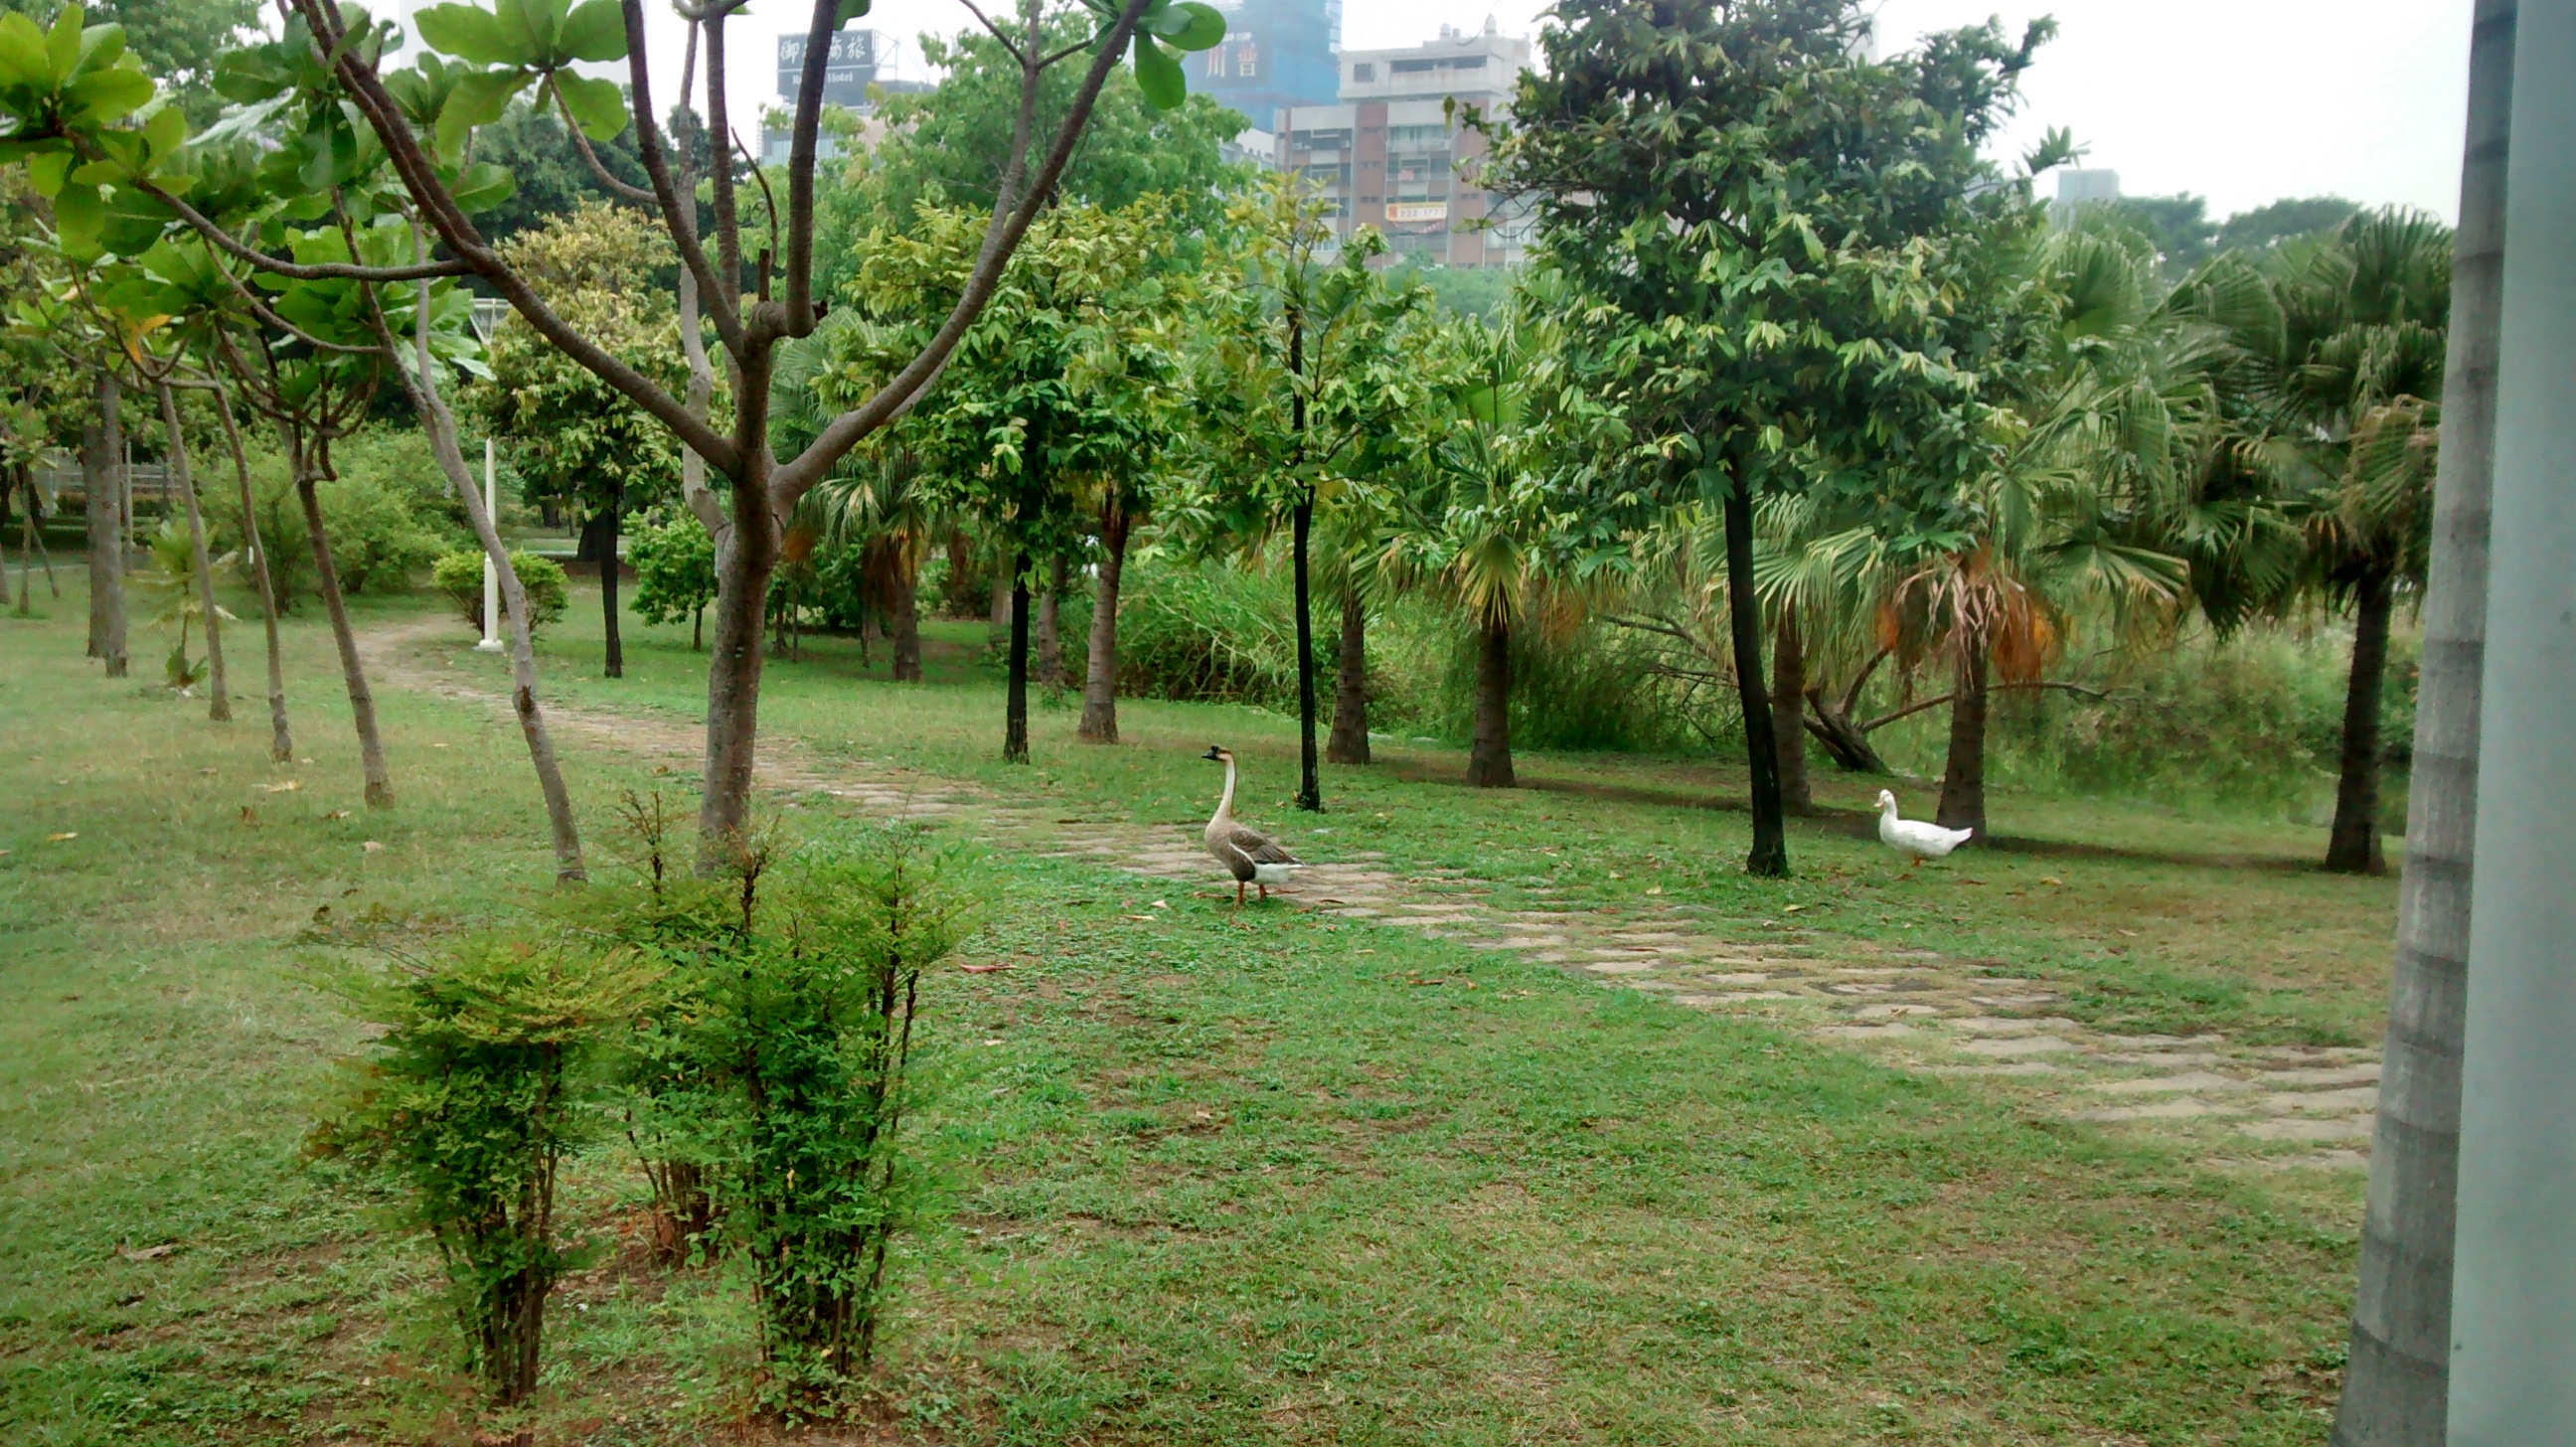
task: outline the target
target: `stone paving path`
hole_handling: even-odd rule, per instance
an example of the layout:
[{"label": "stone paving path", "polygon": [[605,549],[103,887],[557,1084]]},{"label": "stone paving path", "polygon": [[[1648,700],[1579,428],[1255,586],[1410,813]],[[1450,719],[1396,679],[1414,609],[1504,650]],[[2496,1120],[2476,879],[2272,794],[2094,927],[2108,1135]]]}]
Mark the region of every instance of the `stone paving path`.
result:
[{"label": "stone paving path", "polygon": [[[2103,1034],[2049,1011],[2062,989],[2048,980],[1998,976],[1969,961],[1807,931],[1757,943],[1729,936],[1728,921],[1685,904],[1587,910],[1497,906],[1484,882],[1445,869],[1403,874],[1376,853],[1357,852],[1307,868],[1296,887],[1272,891],[1294,905],[1480,949],[1508,950],[1609,986],[1655,993],[1677,1007],[1754,1016],[1868,1053],[1888,1065],[1935,1075],[1989,1079],[2041,1111],[2174,1141],[2202,1163],[2227,1167],[2359,1169],[2366,1165],[2380,1070],[2377,1050],[2238,1045],[2215,1033],[2187,1037]],[[759,781],[791,811],[822,795],[889,817],[956,818],[988,838],[1022,841],[1058,857],[1085,859],[1222,898],[1232,889],[1199,844],[1198,825],[1149,825],[1066,817],[1062,801],[1015,802],[970,785],[863,760],[827,760],[775,733],[762,739]],[[702,759],[703,725],[668,712],[548,705],[558,743],[599,746],[674,773],[694,774]],[[419,646],[447,630],[443,621],[383,630],[364,641],[371,677],[507,712],[496,671],[469,652],[459,664],[430,661]],[[1323,856],[1331,846],[1318,839],[1305,852]]]}]

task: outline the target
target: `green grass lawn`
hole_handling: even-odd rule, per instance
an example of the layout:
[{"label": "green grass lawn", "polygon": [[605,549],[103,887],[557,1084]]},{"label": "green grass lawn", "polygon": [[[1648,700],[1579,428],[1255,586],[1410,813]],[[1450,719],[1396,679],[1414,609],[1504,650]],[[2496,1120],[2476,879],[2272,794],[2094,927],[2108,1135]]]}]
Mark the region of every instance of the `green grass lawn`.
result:
[{"label": "green grass lawn", "polygon": [[[1081,863],[997,851],[972,868],[985,925],[968,958],[1009,970],[938,975],[926,1009],[945,1092],[923,1138],[950,1181],[950,1226],[911,1245],[876,1396],[855,1440],[898,1442],[2308,1443],[2322,1441],[2351,1286],[2350,1219],[2015,1106],[2009,1094],[1880,1069],[1855,1054],[1400,931],[1275,908],[1234,917],[1208,897]],[[315,919],[501,916],[552,875],[517,731],[499,714],[417,693],[380,693],[398,805],[365,811],[326,633],[309,617],[288,629],[300,763],[271,767],[256,696],[232,727],[82,661],[76,597],[36,621],[0,620],[0,790],[0,1235],[0,1439],[13,1443],[466,1442],[486,1423],[448,1367],[428,1253],[297,1151],[328,1061],[363,1045],[357,1025],[302,982]],[[1496,795],[1454,788],[1455,754],[1404,746],[1378,768],[1329,772],[1326,820],[1291,819],[1294,722],[1241,709],[1129,703],[1119,749],[1075,744],[1072,709],[1039,709],[1032,767],[999,765],[1000,707],[971,625],[941,625],[929,686],[866,682],[845,639],[772,665],[763,726],[833,751],[1045,797],[1071,814],[1176,822],[1204,817],[1216,779],[1193,755],[1218,737],[1246,755],[1254,812],[1313,854],[1375,848],[1400,869],[1455,867],[1559,902],[1677,899],[1758,938],[1797,905],[1817,930],[1922,942],[2087,982],[2093,1018],[2335,1037],[2373,1029],[2391,892],[2294,868],[2303,834],[2087,801],[1997,799],[1998,829],[2058,852],[1990,852],[1905,880],[1871,842],[1801,826],[1794,881],[1744,880],[1740,782],[1701,762],[1531,758],[1541,788]],[[741,1432],[749,1319],[723,1271],[657,1275],[622,1254],[566,1283],[551,1318],[549,1382],[529,1422],[542,1443],[696,1443]],[[597,680],[595,618],[580,596],[547,646],[549,694],[693,716],[703,679],[681,629],[630,632],[628,679]],[[566,759],[598,861],[617,790],[688,785],[590,748]],[[641,1180],[605,1153],[571,1183],[585,1230],[631,1234]],[[257,630],[235,630],[237,685],[256,695]],[[370,624],[414,616],[419,603],[366,604]]]}]

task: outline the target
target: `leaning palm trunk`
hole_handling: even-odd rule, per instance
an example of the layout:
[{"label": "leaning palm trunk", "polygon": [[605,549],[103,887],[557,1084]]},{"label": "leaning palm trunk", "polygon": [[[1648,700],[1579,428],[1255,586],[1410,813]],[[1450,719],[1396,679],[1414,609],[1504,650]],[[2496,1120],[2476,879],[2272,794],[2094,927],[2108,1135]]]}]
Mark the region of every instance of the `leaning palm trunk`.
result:
[{"label": "leaning palm trunk", "polygon": [[210,689],[209,719],[218,722],[231,722],[228,680],[221,644],[218,608],[201,512],[189,466],[174,395],[167,381],[158,385],[158,398],[165,430],[170,477],[184,499],[192,556],[205,623]]},{"label": "leaning palm trunk", "polygon": [[2478,0],[2473,31],[2466,142],[2427,585],[2407,833],[2380,1101],[2375,1124],[2348,1360],[2332,1438],[2337,1447],[2434,1447],[2446,1440],[2461,1089],[2478,776],[2505,221],[2505,194],[2517,13],[2516,0]]},{"label": "leaning palm trunk", "polygon": [[316,491],[318,473],[308,462],[300,433],[290,425],[287,438],[289,458],[316,570],[316,585],[332,627],[360,747],[365,803],[371,808],[390,807],[394,799],[381,745],[373,701],[334,566]]},{"label": "leaning palm trunk", "polygon": [[1482,622],[1478,643],[1476,699],[1467,783],[1475,787],[1516,788],[1509,736],[1511,622],[1508,616],[1496,609]]},{"label": "leaning palm trunk", "polygon": [[1124,556],[1130,533],[1130,518],[1114,495],[1101,517],[1102,552],[1087,650],[1084,709],[1077,736],[1091,742],[1114,743],[1119,739],[1116,709],[1117,620]]},{"label": "leaning palm trunk", "polygon": [[1327,760],[1340,765],[1366,765],[1371,761],[1366,706],[1366,606],[1356,581],[1345,576],[1342,594],[1341,630],[1337,645],[1337,670],[1333,723],[1327,743]]},{"label": "leaning palm trunk", "polygon": [[89,549],[89,656],[104,660],[108,678],[125,677],[128,669],[123,582],[123,525],[117,484],[123,444],[119,412],[119,383],[113,372],[102,372],[97,383],[97,414],[83,425],[83,478]]},{"label": "leaning palm trunk", "polygon": [[2375,566],[2357,583],[2354,637],[2342,729],[2337,802],[2325,867],[2341,873],[2378,874],[2386,872],[2378,824],[2379,721],[2393,603],[2392,578]]},{"label": "leaning palm trunk", "polygon": [[[412,369],[397,369],[411,402],[425,424],[437,462],[464,503],[468,519],[494,571],[510,631],[513,674],[512,700],[547,810],[557,860],[559,884],[585,881],[586,872],[569,797],[536,695],[528,606],[525,591],[458,444],[454,415],[438,391],[429,344],[430,282],[422,281],[416,315],[420,318]],[[399,344],[380,312],[376,313],[377,330],[389,351],[399,352]],[[610,551],[602,567],[612,574],[615,566],[613,529]],[[415,246],[426,254],[416,235]]]},{"label": "leaning palm trunk", "polygon": [[216,411],[224,427],[228,449],[235,464],[239,505],[242,513],[244,551],[261,600],[265,636],[268,691],[272,725],[271,761],[282,763],[293,759],[293,748],[284,688],[278,617],[278,602],[264,544],[261,539],[244,448],[232,415],[230,397],[219,386],[215,388]]},{"label": "leaning palm trunk", "polygon": [[1975,830],[1981,837],[1986,833],[1984,771],[1989,698],[1986,657],[1982,645],[1971,640],[1963,645],[1956,690],[1951,705],[1947,760],[1936,820],[1943,828]]}]

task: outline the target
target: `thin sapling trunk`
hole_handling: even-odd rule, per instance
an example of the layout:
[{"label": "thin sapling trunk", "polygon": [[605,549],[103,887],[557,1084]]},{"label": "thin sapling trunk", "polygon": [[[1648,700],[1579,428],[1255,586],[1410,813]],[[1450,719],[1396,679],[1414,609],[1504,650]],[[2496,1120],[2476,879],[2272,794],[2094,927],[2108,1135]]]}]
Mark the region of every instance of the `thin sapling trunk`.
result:
[{"label": "thin sapling trunk", "polygon": [[1101,515],[1102,551],[1087,649],[1084,708],[1077,736],[1091,742],[1117,743],[1117,618],[1124,557],[1130,533],[1130,518],[1114,496]]},{"label": "thin sapling trunk", "polygon": [[294,757],[284,687],[276,592],[257,521],[257,514],[244,449],[231,413],[229,397],[219,389],[215,392],[216,410],[224,428],[228,449],[234,462],[242,521],[245,559],[260,596],[265,636],[268,692],[272,725],[271,761],[284,764]]},{"label": "thin sapling trunk", "polygon": [[919,682],[923,678],[918,606],[919,577],[918,556],[911,539],[897,550],[892,588],[892,678],[899,682]]},{"label": "thin sapling trunk", "polygon": [[1301,491],[1293,516],[1293,577],[1298,660],[1301,784],[1295,805],[1303,810],[1322,810],[1317,742],[1317,698],[1310,582],[1310,541],[1314,502],[1313,488],[1309,485]]},{"label": "thin sapling trunk", "polygon": [[165,429],[169,477],[183,497],[195,573],[205,622],[210,692],[209,719],[218,722],[231,722],[228,679],[220,640],[220,613],[216,599],[202,516],[189,465],[173,390],[165,382],[158,385],[158,398]]},{"label": "thin sapling trunk", "polygon": [[1006,731],[1004,758],[1008,762],[1028,763],[1027,694],[1030,644],[1031,600],[1027,582],[1029,559],[1024,551],[1016,555],[1010,577],[1009,644],[1007,662]]},{"label": "thin sapling trunk", "polygon": [[124,542],[118,485],[123,447],[119,410],[119,382],[112,372],[101,372],[96,386],[97,414],[83,425],[83,479],[89,550],[89,656],[104,660],[106,677],[123,678],[128,672],[123,578]]},{"label": "thin sapling trunk", "polygon": [[307,529],[316,575],[316,585],[332,627],[360,747],[365,801],[370,808],[391,807],[393,796],[381,743],[371,694],[332,558],[316,490],[318,477],[305,458],[301,438],[290,438],[289,452],[294,469],[294,483]]}]

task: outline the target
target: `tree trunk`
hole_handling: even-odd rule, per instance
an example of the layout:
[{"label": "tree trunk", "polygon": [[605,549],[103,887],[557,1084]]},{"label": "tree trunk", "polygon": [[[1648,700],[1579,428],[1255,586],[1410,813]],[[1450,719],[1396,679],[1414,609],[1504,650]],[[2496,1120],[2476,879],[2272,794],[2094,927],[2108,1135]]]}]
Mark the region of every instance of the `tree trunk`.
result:
[{"label": "tree trunk", "polygon": [[764,662],[762,640],[771,581],[780,555],[781,532],[766,502],[768,487],[765,473],[751,487],[738,483],[732,491],[733,519],[717,553],[718,593],[709,662],[708,741],[700,815],[701,873],[716,873],[730,867],[745,839],[756,760],[757,709]]},{"label": "tree trunk", "polygon": [[1015,579],[1005,563],[993,580],[988,645],[995,649],[1003,649],[1009,646]]},{"label": "tree trunk", "polygon": [[1988,709],[1988,662],[1981,640],[1962,649],[1954,698],[1951,704],[1948,752],[1936,822],[1944,828],[1976,830],[1981,837],[1986,831],[1984,781],[1983,777]]},{"label": "tree trunk", "polygon": [[945,586],[945,600],[952,611],[959,601],[971,596],[969,586],[976,576],[974,553],[963,529],[951,527],[946,550],[949,566],[949,580]]},{"label": "tree trunk", "polygon": [[1114,496],[1101,515],[1102,552],[1087,649],[1084,708],[1077,736],[1093,742],[1117,743],[1117,615],[1124,557],[1130,534],[1130,518]]},{"label": "tree trunk", "polygon": [[1780,784],[1784,813],[1804,816],[1815,812],[1808,776],[1804,708],[1806,684],[1802,637],[1794,605],[1784,605],[1776,625],[1770,695],[1775,707],[1774,721]]},{"label": "tree trunk", "polygon": [[1321,811],[1320,774],[1318,765],[1316,675],[1313,640],[1310,576],[1310,541],[1314,502],[1311,486],[1302,493],[1294,511],[1292,536],[1294,600],[1298,661],[1301,780],[1295,806],[1308,811]]},{"label": "tree trunk", "polygon": [[1756,876],[1785,877],[1789,872],[1777,745],[1769,693],[1764,682],[1758,601],[1753,574],[1753,523],[1748,482],[1740,476],[1731,479],[1723,503],[1731,640],[1747,745],[1752,837],[1745,870]]},{"label": "tree trunk", "polygon": [[583,521],[579,555],[599,565],[603,615],[604,677],[622,679],[623,661],[619,609],[618,545],[622,510],[622,490],[612,488],[606,504],[590,512]]},{"label": "tree trunk", "polygon": [[334,633],[360,747],[365,801],[370,808],[391,807],[393,798],[378,731],[372,697],[332,561],[316,490],[317,479],[304,463],[300,444],[290,444],[289,453],[295,473],[295,484],[305,521],[317,576],[317,585]]},{"label": "tree trunk", "polygon": [[[428,352],[429,282],[420,283],[414,370],[398,374],[430,440],[435,459],[464,504],[469,521],[494,575],[509,630],[513,681],[512,701],[548,815],[560,884],[586,881],[587,876],[568,792],[536,697],[530,614],[524,588],[459,444],[453,413],[436,388],[437,371]],[[617,493],[611,492],[604,577],[614,579]],[[616,659],[614,591],[609,606],[611,660]],[[378,313],[378,334],[392,350],[398,343]],[[415,232],[416,255],[424,254],[419,233]]]},{"label": "tree trunk", "polygon": [[915,541],[909,539],[897,552],[892,587],[892,679],[899,682],[920,682],[923,676],[918,611],[919,567]]},{"label": "tree trunk", "polygon": [[224,426],[228,448],[235,465],[246,561],[260,596],[265,636],[268,692],[272,724],[271,761],[285,764],[293,758],[293,748],[284,687],[276,594],[266,552],[258,527],[256,509],[241,438],[231,413],[229,396],[220,390],[215,393],[217,413]]},{"label": "tree trunk", "polygon": [[1356,582],[1345,576],[1341,604],[1341,631],[1338,639],[1335,713],[1327,746],[1327,760],[1341,765],[1366,765],[1371,762],[1366,707],[1366,606]]},{"label": "tree trunk", "polygon": [[2355,874],[2381,874],[2386,871],[2378,824],[2379,720],[2393,601],[2392,579],[2374,568],[2357,586],[2354,640],[2343,721],[2337,802],[2326,859],[2327,870]]},{"label": "tree trunk", "polygon": [[30,615],[32,576],[35,570],[38,533],[36,522],[37,495],[29,471],[22,467],[11,481],[23,494],[21,563],[18,581],[17,613],[22,618]]},{"label": "tree trunk", "polygon": [[2336,1447],[2440,1447],[2447,1435],[2461,1106],[2482,705],[2504,259],[2506,183],[2517,15],[2515,0],[2477,0],[2472,38],[2466,136],[2423,627],[2405,865],[2401,878],[2391,988],[2346,1366],[2331,1439]]},{"label": "tree trunk", "polygon": [[230,723],[229,684],[220,641],[220,611],[217,604],[201,511],[189,467],[175,397],[166,382],[157,389],[167,440],[167,466],[171,483],[177,487],[183,498],[206,635],[210,691],[209,720]]},{"label": "tree trunk", "polygon": [[1065,676],[1058,625],[1060,599],[1069,581],[1069,561],[1060,554],[1049,561],[1049,585],[1039,605],[1036,627],[1037,675],[1043,686],[1051,689],[1062,688]]},{"label": "tree trunk", "polygon": [[1030,560],[1024,552],[1016,555],[1011,575],[1007,673],[1005,762],[1029,762],[1027,719],[1031,614],[1031,598],[1027,583]]},{"label": "tree trunk", "polygon": [[1467,783],[1473,787],[1511,788],[1516,786],[1509,739],[1511,675],[1509,618],[1497,612],[1483,621],[1479,631],[1476,678],[1476,696]]},{"label": "tree trunk", "polygon": [[104,660],[106,677],[119,678],[128,675],[124,590],[124,544],[119,486],[123,441],[119,411],[119,383],[113,373],[102,372],[97,383],[97,413],[83,427],[83,479],[89,547],[89,656]]}]

